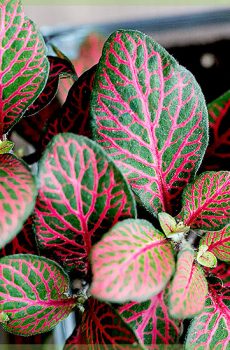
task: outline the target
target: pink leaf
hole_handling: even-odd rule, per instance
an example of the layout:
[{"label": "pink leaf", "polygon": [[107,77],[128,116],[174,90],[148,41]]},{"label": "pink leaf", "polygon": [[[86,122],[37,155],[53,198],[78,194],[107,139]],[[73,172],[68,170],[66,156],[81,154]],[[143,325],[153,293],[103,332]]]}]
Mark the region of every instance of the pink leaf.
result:
[{"label": "pink leaf", "polygon": [[229,221],[230,211],[230,172],[226,171],[222,171],[218,172],[206,172],[200,175],[195,181],[195,182],[187,186],[183,193],[182,203],[183,205],[181,213],[179,214],[179,218],[183,220],[184,224],[193,228],[198,228],[202,230],[209,230],[213,231],[222,229]]},{"label": "pink leaf", "polygon": [[195,264],[194,259],[194,252],[188,249],[180,252],[178,256],[178,260],[177,265],[176,272],[173,279],[170,292],[170,312],[172,316],[179,319],[183,319],[191,317],[201,312],[204,306],[206,296],[208,291],[207,286],[207,282],[203,272],[201,268]]},{"label": "pink leaf", "polygon": [[91,294],[97,298],[104,300],[113,302],[144,301],[157,294],[165,287],[171,276],[174,271],[174,259],[171,246],[164,235],[145,220],[128,219],[119,223],[112,228],[92,250],[91,257],[93,276],[93,281],[91,287]]},{"label": "pink leaf", "polygon": [[180,332],[180,323],[178,320],[174,320],[170,315],[168,309],[168,288],[161,292],[157,295],[146,301],[141,303],[133,302],[120,306],[118,310],[123,318],[130,326],[135,332],[140,342],[145,345],[151,346],[152,350],[159,350],[159,344],[173,344],[178,343],[178,340]]},{"label": "pink leaf", "polygon": [[5,257],[0,260],[0,309],[7,314],[10,321],[2,325],[4,329],[15,334],[26,336],[46,332],[53,328],[58,322],[67,317],[72,310],[76,303],[76,299],[65,294],[69,292],[69,282],[67,276],[59,265],[46,258],[28,254],[24,255],[17,254]]},{"label": "pink leaf", "polygon": [[204,245],[208,246],[208,251],[212,253],[219,259],[223,261],[230,262],[230,225],[226,225],[222,230],[214,232],[207,232],[200,242],[200,245]]},{"label": "pink leaf", "polygon": [[130,31],[120,30],[111,35],[104,47],[102,57],[99,63],[92,94],[91,108],[94,119],[94,137],[113,159],[126,176],[139,201],[152,213],[164,211],[172,214],[176,211],[183,188],[194,176],[200,164],[207,145],[208,117],[205,102],[201,91],[193,76],[181,66],[159,45],[149,37],[137,31]]}]

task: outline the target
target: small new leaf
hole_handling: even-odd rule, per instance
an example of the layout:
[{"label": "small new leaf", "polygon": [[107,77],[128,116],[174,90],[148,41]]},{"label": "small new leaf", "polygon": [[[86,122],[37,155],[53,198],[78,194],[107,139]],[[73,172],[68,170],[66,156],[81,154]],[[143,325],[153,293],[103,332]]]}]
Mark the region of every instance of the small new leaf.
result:
[{"label": "small new leaf", "polygon": [[189,226],[185,226],[181,220],[178,224],[177,221],[172,216],[164,212],[162,212],[158,214],[159,221],[162,229],[166,236],[176,242],[180,242],[184,236],[184,234],[188,232],[190,228]]},{"label": "small new leaf", "polygon": [[200,245],[204,245],[208,246],[208,251],[214,254],[218,259],[226,262],[230,262],[230,225],[226,225],[222,230],[214,232],[207,232],[207,233],[202,239],[200,243]]},{"label": "small new leaf", "polygon": [[4,154],[8,153],[13,149],[14,145],[15,144],[11,141],[7,140],[3,141],[0,141],[0,154]]},{"label": "small new leaf", "polygon": [[0,323],[4,324],[5,323],[6,323],[10,320],[8,315],[6,315],[8,314],[4,312],[0,312]]},{"label": "small new leaf", "polygon": [[208,246],[204,245],[200,245],[199,250],[197,256],[197,261],[198,261],[200,265],[211,268],[213,268],[217,266],[217,261],[216,256],[212,253],[208,251]]}]

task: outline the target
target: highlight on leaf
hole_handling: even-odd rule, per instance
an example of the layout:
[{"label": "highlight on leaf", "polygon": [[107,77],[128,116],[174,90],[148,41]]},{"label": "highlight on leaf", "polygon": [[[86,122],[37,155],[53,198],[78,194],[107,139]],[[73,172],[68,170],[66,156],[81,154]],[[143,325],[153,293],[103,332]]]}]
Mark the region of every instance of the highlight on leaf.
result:
[{"label": "highlight on leaf", "polygon": [[182,202],[182,210],[178,217],[183,221],[185,225],[190,226],[195,229],[199,229],[207,231],[216,231],[222,229],[229,222],[230,212],[230,172],[226,171],[212,172],[213,171],[200,174],[195,181],[187,186],[183,193]]},{"label": "highlight on leaf", "polygon": [[93,276],[93,280],[90,291],[93,296],[101,300],[120,303],[131,301],[144,301],[159,293],[167,284],[174,271],[175,262],[171,246],[164,235],[145,220],[127,219],[113,226],[93,248],[91,254],[91,259]]},{"label": "highlight on leaf", "polygon": [[132,188],[138,200],[154,215],[162,211],[173,214],[177,211],[183,189],[193,178],[201,162],[207,145],[208,131],[208,116],[204,98],[199,86],[191,73],[181,66],[177,62],[167,51],[149,37],[137,31],[121,30],[112,34],[105,44],[95,77],[91,103],[91,111],[94,119],[93,124],[94,138],[102,146],[123,172]]},{"label": "highlight on leaf", "polygon": [[190,325],[186,341],[185,350],[205,349],[228,349],[229,346],[230,332],[229,322],[230,318],[230,301],[229,290],[230,284],[224,283],[219,279],[214,278],[211,280],[209,280],[209,293],[206,298],[205,307],[201,314],[194,318]]},{"label": "highlight on leaf", "polygon": [[0,221],[0,248],[4,247],[9,242],[19,233],[22,228],[23,224],[34,209],[35,200],[37,192],[35,180],[26,164],[11,154],[0,154],[0,214],[1,212]]},{"label": "highlight on leaf", "polygon": [[150,299],[144,302],[140,303],[134,302],[128,303],[123,305],[118,308],[119,313],[125,321],[133,330],[136,334],[138,338],[141,343],[147,346],[151,346],[151,349],[158,349],[159,345],[166,344],[177,344],[179,340],[180,330],[180,321],[173,319],[169,313],[168,304],[169,291],[167,287],[165,290],[154,296]]},{"label": "highlight on leaf", "polygon": [[1,55],[0,83],[1,87],[0,110],[0,139],[3,134],[7,133],[12,126],[20,119],[27,109],[39,95],[43,89],[46,83],[48,77],[49,65],[46,55],[46,47],[43,39],[41,35],[37,30],[33,22],[26,18],[21,4],[20,0],[6,0],[0,2],[0,10],[1,14],[0,21],[1,32],[0,45],[3,51]]},{"label": "highlight on leaf", "polygon": [[92,350],[102,348],[108,349],[106,345],[110,344],[111,349],[117,350],[137,348],[141,350],[141,346],[137,347],[138,343],[138,340],[135,334],[129,326],[124,322],[122,318],[112,307],[105,303],[96,300],[91,297],[88,301],[88,312],[86,311],[83,315],[82,322],[80,328],[77,328],[66,343],[65,350],[71,350],[71,344],[79,345],[83,344],[87,344]]},{"label": "highlight on leaf", "polygon": [[5,330],[15,334],[26,336],[46,332],[55,327],[58,322],[67,317],[74,307],[76,303],[76,299],[65,294],[69,292],[69,281],[67,276],[59,265],[52,261],[43,257],[26,254],[18,254],[5,257],[0,259],[0,311],[6,313],[9,319],[8,322],[2,325]]},{"label": "highlight on leaf", "polygon": [[170,313],[174,318],[181,319],[190,318],[198,314],[203,310],[206,296],[208,291],[207,286],[207,282],[203,272],[201,268],[195,263],[194,258],[194,251],[186,248],[186,249],[181,251],[178,255],[178,259],[177,263],[176,272],[174,276],[169,294],[169,301]]},{"label": "highlight on leaf", "polygon": [[67,133],[56,135],[48,146],[39,164],[39,176],[40,188],[35,209],[36,217],[35,221],[37,240],[42,251],[61,263],[70,271],[84,275],[89,272],[89,262],[88,258],[92,245],[98,241],[104,233],[120,220],[136,216],[135,203],[130,188],[119,171],[100,146],[85,137]]},{"label": "highlight on leaf", "polygon": [[205,236],[201,239],[200,244],[201,245],[206,245],[207,247],[207,251],[214,254],[218,259],[226,262],[230,262],[230,226],[228,223],[222,230],[214,232],[207,232]]}]

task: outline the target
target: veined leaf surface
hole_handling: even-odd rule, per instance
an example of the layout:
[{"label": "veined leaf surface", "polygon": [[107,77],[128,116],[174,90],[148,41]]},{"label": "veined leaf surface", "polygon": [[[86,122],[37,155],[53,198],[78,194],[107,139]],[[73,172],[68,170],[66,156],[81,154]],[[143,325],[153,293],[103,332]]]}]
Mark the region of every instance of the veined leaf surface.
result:
[{"label": "veined leaf surface", "polygon": [[207,172],[203,173],[196,179],[194,183],[188,185],[184,191],[182,201],[183,206],[179,217],[183,220],[184,224],[193,228],[198,228],[202,230],[209,230],[213,231],[222,229],[229,222],[230,212],[230,172],[226,171],[221,171],[217,172]]},{"label": "veined leaf surface", "polygon": [[0,248],[4,247],[7,243],[11,241],[16,234],[21,230],[23,224],[34,208],[35,199],[37,191],[34,179],[26,164],[11,154],[0,155],[0,214],[1,212],[0,221]]},{"label": "veined leaf surface", "polygon": [[50,118],[46,130],[45,135],[42,135],[41,141],[43,150],[45,148],[54,135],[64,132],[73,132],[73,133],[89,137],[91,136],[90,127],[89,123],[90,119],[89,115],[90,99],[94,77],[95,75],[96,65],[82,75],[73,85],[69,91],[67,98],[64,104],[60,110]]},{"label": "veined leaf surface", "polygon": [[48,76],[49,64],[46,56],[46,49],[45,44],[41,35],[37,30],[33,22],[26,18],[23,11],[20,0],[6,0],[0,2],[0,25],[1,29],[0,40],[0,45],[1,49],[0,56],[0,122],[0,137],[10,129],[20,118],[29,106],[38,96],[44,88]]},{"label": "veined leaf surface", "polygon": [[223,95],[212,102],[208,105],[210,134],[210,138],[209,143],[202,166],[203,169],[208,170],[230,170],[230,130],[229,126],[230,114],[230,90]]},{"label": "veined leaf surface", "polygon": [[208,117],[204,99],[201,90],[191,73],[181,66],[159,45],[149,37],[139,32],[120,30],[111,35],[105,45],[95,78],[94,88],[92,94],[91,108],[94,119],[94,137],[115,161],[127,178],[133,190],[138,198],[150,212],[155,213],[163,211],[173,215],[183,189],[193,177],[199,166],[206,148],[208,135]]},{"label": "veined leaf surface", "polygon": [[168,308],[168,288],[161,292],[157,295],[146,301],[141,303],[133,302],[120,306],[118,310],[121,315],[125,321],[133,329],[137,336],[140,342],[145,345],[150,346],[152,350],[158,350],[160,344],[177,344],[178,342],[180,331],[180,322],[172,318],[169,313]]},{"label": "veined leaf surface", "polygon": [[170,305],[170,314],[174,317],[179,319],[183,319],[191,317],[201,312],[204,307],[205,299],[208,291],[207,286],[207,282],[205,277],[201,268],[195,264],[194,259],[194,251],[187,249],[179,253],[178,258],[176,271],[171,285],[171,289],[169,293],[170,297],[169,299]]},{"label": "veined leaf surface", "polygon": [[115,225],[92,249],[91,257],[93,276],[93,281],[91,287],[91,294],[99,299],[112,302],[144,301],[157,294],[165,287],[171,276],[174,271],[175,264],[171,245],[167,240],[163,233],[154,228],[149,222],[142,220],[129,219]]},{"label": "veined leaf surface", "polygon": [[209,293],[206,299],[205,307],[202,313],[195,318],[192,322],[189,328],[186,343],[186,350],[211,349],[229,349],[230,329],[230,306],[229,285],[222,284],[220,280],[214,278],[212,282],[209,280]]},{"label": "veined leaf surface", "polygon": [[28,254],[24,255],[13,255],[0,259],[0,309],[9,316],[10,321],[3,325],[4,329],[15,334],[24,335],[31,335],[46,332],[53,328],[58,322],[67,317],[72,310],[76,303],[76,299],[67,296],[66,294],[69,290],[69,282],[67,276],[59,265],[52,261],[43,257]]},{"label": "veined leaf surface", "polygon": [[41,247],[68,268],[86,274],[89,268],[88,256],[92,245],[99,240],[104,233],[118,221],[127,218],[136,216],[135,205],[131,191],[128,185],[119,171],[101,148],[94,142],[84,137],[66,133],[57,135],[49,145],[39,164],[39,174],[40,188],[35,211],[37,217],[36,222],[37,237]]},{"label": "veined leaf surface", "polygon": [[207,232],[200,242],[200,245],[204,245],[208,246],[208,251],[212,253],[219,259],[226,262],[230,262],[230,225],[226,225],[222,230],[215,232]]},{"label": "veined leaf surface", "polygon": [[72,349],[78,349],[77,345],[84,344],[89,345],[85,349],[90,347],[91,350],[102,348],[106,350],[108,349],[119,350],[136,348],[140,350],[142,347],[137,347],[138,341],[136,335],[131,329],[122,319],[116,311],[107,304],[96,300],[91,297],[88,302],[88,307],[83,316],[81,325],[79,329],[76,329],[76,338],[73,334],[68,342],[67,340],[65,350],[71,349],[70,344],[75,344],[72,342],[77,341],[76,347]]},{"label": "veined leaf surface", "polygon": [[5,257],[3,256],[18,254],[38,254],[38,251],[36,242],[35,238],[35,234],[32,227],[33,223],[32,216],[30,216],[24,224],[22,229],[13,240],[0,250],[0,257]]},{"label": "veined leaf surface", "polygon": [[69,60],[57,57],[52,56],[48,56],[50,66],[49,75],[47,82],[43,91],[28,109],[25,114],[25,116],[33,115],[37,113],[44,108],[52,101],[56,94],[58,89],[59,79],[64,78],[70,76],[75,76],[77,79],[76,73],[73,66]]}]

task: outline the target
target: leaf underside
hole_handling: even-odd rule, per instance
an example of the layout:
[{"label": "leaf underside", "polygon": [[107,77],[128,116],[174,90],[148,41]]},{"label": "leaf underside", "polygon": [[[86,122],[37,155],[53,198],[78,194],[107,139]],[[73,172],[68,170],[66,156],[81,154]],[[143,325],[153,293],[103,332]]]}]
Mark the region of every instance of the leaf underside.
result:
[{"label": "leaf underside", "polygon": [[114,226],[92,249],[91,257],[93,276],[93,281],[91,287],[91,294],[97,298],[108,301],[121,303],[131,301],[142,301],[147,300],[154,295],[158,294],[166,285],[171,276],[174,271],[174,259],[171,246],[163,234],[152,226],[149,222],[142,220],[128,219]]},{"label": "leaf underside", "polygon": [[185,225],[204,230],[216,231],[222,229],[229,222],[230,210],[230,172],[226,171],[212,172],[206,172],[197,177],[194,183],[188,185],[183,193],[182,204],[182,210],[178,217],[183,221]]},{"label": "leaf underside", "polygon": [[0,214],[1,212],[0,221],[0,248],[4,247],[7,243],[11,241],[22,228],[23,224],[31,213],[34,207],[35,198],[37,193],[36,187],[33,176],[27,166],[20,160],[11,154],[7,154],[3,155],[0,155]]},{"label": "leaf underside", "polygon": [[0,96],[0,137],[10,129],[21,117],[25,111],[39,95],[45,86],[48,75],[49,65],[46,55],[46,49],[45,44],[41,35],[37,30],[33,22],[26,18],[19,0],[7,0],[0,3],[0,13],[1,11],[0,24],[1,29],[0,46],[3,51],[1,59],[0,74],[0,83],[1,87]]},{"label": "leaf underside", "polygon": [[130,189],[120,173],[101,148],[94,142],[84,137],[66,133],[54,137],[43,156],[39,165],[39,175],[40,189],[35,210],[36,216],[36,232],[39,244],[44,254],[48,254],[61,263],[68,269],[84,275],[89,272],[89,262],[88,257],[92,244],[98,241],[105,232],[119,220],[136,216],[135,204]]},{"label": "leaf underside", "polygon": [[200,89],[192,74],[178,64],[163,48],[141,32],[120,30],[111,35],[104,47],[102,57],[99,62],[92,94],[91,109],[94,120],[94,136],[97,141],[114,160],[125,175],[139,201],[153,214],[163,211],[173,214],[177,208],[183,188],[194,176],[200,164],[207,145],[208,117],[204,99]]},{"label": "leaf underside", "polygon": [[60,321],[68,316],[76,303],[75,299],[65,295],[69,289],[69,282],[67,276],[61,268],[54,262],[46,258],[28,254],[24,255],[17,254],[5,257],[0,260],[0,310],[4,311],[9,317],[9,322],[3,325],[4,329],[12,333],[22,335],[32,335],[49,331]]}]

